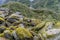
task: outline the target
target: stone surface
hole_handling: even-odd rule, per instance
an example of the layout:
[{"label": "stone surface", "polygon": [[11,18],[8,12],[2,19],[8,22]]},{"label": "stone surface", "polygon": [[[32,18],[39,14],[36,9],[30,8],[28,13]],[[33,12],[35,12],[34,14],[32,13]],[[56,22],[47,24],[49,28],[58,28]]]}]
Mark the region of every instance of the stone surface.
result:
[{"label": "stone surface", "polygon": [[0,40],[8,40],[8,39],[1,37],[0,36]]}]

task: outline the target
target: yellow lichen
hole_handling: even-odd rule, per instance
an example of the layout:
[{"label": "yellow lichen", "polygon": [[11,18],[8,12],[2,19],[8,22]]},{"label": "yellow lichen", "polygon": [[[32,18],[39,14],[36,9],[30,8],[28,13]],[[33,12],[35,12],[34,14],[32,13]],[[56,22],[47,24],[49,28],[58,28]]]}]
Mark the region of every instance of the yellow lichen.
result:
[{"label": "yellow lichen", "polygon": [[16,32],[20,38],[28,37],[28,38],[32,37],[32,35],[27,29],[19,27],[19,28],[16,29]]},{"label": "yellow lichen", "polygon": [[59,26],[60,26],[60,22],[58,22],[54,25]]},{"label": "yellow lichen", "polygon": [[2,19],[0,16],[0,20],[3,21],[5,21],[3,17]]},{"label": "yellow lichen", "polygon": [[1,32],[0,37],[4,37],[4,33],[2,33]]}]

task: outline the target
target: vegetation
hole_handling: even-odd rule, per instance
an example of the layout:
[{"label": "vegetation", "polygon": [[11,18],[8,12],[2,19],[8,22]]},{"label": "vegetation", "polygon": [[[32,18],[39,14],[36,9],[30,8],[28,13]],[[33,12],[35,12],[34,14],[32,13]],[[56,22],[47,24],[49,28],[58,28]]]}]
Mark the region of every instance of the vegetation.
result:
[{"label": "vegetation", "polygon": [[[28,7],[31,6],[30,1],[28,0],[9,0],[4,2],[7,3],[0,6],[0,37],[1,37],[11,40],[46,40],[52,38],[51,40],[53,40],[57,37],[58,34],[59,36],[60,32],[60,15],[58,11],[58,8],[56,8],[56,4],[58,4],[58,1],[54,0],[49,0],[51,1],[47,0],[34,0],[32,6],[33,8]],[[9,1],[13,1],[14,2],[9,2]],[[55,40],[57,40],[60,38],[58,37],[59,38]],[[52,37],[56,37],[54,38]],[[9,10],[6,10],[7,9]]]},{"label": "vegetation", "polygon": [[[42,10],[35,9],[31,9],[25,5],[18,2],[10,2],[8,3],[3,5],[0,7],[9,8],[12,12],[16,12],[16,11],[20,12],[26,17],[32,18],[36,18],[39,19],[37,18],[44,20],[48,19],[50,20],[54,19],[53,20],[57,19],[55,20],[60,20],[59,17],[60,14],[59,14],[54,11],[47,9],[40,9]],[[46,15],[47,14],[49,15]]]}]

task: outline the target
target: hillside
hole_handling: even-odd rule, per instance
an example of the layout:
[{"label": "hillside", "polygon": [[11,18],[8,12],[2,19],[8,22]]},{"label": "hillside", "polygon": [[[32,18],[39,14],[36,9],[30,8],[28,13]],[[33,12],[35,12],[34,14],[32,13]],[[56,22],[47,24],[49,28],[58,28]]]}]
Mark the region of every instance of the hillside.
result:
[{"label": "hillside", "polygon": [[1,6],[2,7],[7,8],[14,12],[18,12],[17,11],[22,13],[24,16],[29,17],[33,17],[33,16],[35,13],[30,9],[28,9],[30,8],[25,5],[18,2],[10,2]]},{"label": "hillside", "polygon": [[[56,0],[55,1],[53,0],[48,1],[50,0],[37,0],[33,1],[33,5],[31,1],[31,3],[30,5],[28,1],[30,0],[14,0],[12,1],[12,0],[8,0],[8,1],[5,1],[9,3],[6,3],[2,5],[0,5],[0,40],[4,39],[5,40],[60,40],[60,13],[56,11],[59,11],[57,10],[52,10],[54,9],[55,9],[56,6],[54,6],[57,2]],[[51,2],[52,1],[54,2],[52,4],[50,4]],[[51,5],[54,7],[51,8],[53,9],[50,8]],[[47,5],[48,2],[49,5]],[[31,6],[31,7],[28,6],[32,5]],[[9,2],[9,1],[10,1],[12,2]],[[33,7],[35,8],[32,8]]]},{"label": "hillside", "polygon": [[[33,18],[37,18],[38,20],[38,18],[42,20],[46,20],[46,19],[50,20],[51,19],[55,19],[60,20],[59,18],[60,17],[56,15],[59,15],[54,11],[47,9],[39,9],[41,10],[35,9],[31,9],[25,5],[21,3],[17,2],[10,2],[8,3],[3,5],[0,7],[8,8],[13,12],[17,12],[18,11],[22,13],[25,17]],[[48,15],[47,16],[47,14],[48,14]]]}]

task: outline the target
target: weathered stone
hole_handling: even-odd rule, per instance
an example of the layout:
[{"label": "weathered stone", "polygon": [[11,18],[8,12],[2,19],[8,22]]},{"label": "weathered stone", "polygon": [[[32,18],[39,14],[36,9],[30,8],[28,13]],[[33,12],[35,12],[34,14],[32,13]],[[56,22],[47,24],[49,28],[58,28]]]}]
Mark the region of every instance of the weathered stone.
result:
[{"label": "weathered stone", "polygon": [[14,38],[14,40],[19,40],[19,38],[16,33],[16,31],[13,31],[12,35]]},{"label": "weathered stone", "polygon": [[1,37],[0,36],[0,40],[8,40],[8,39]]}]

